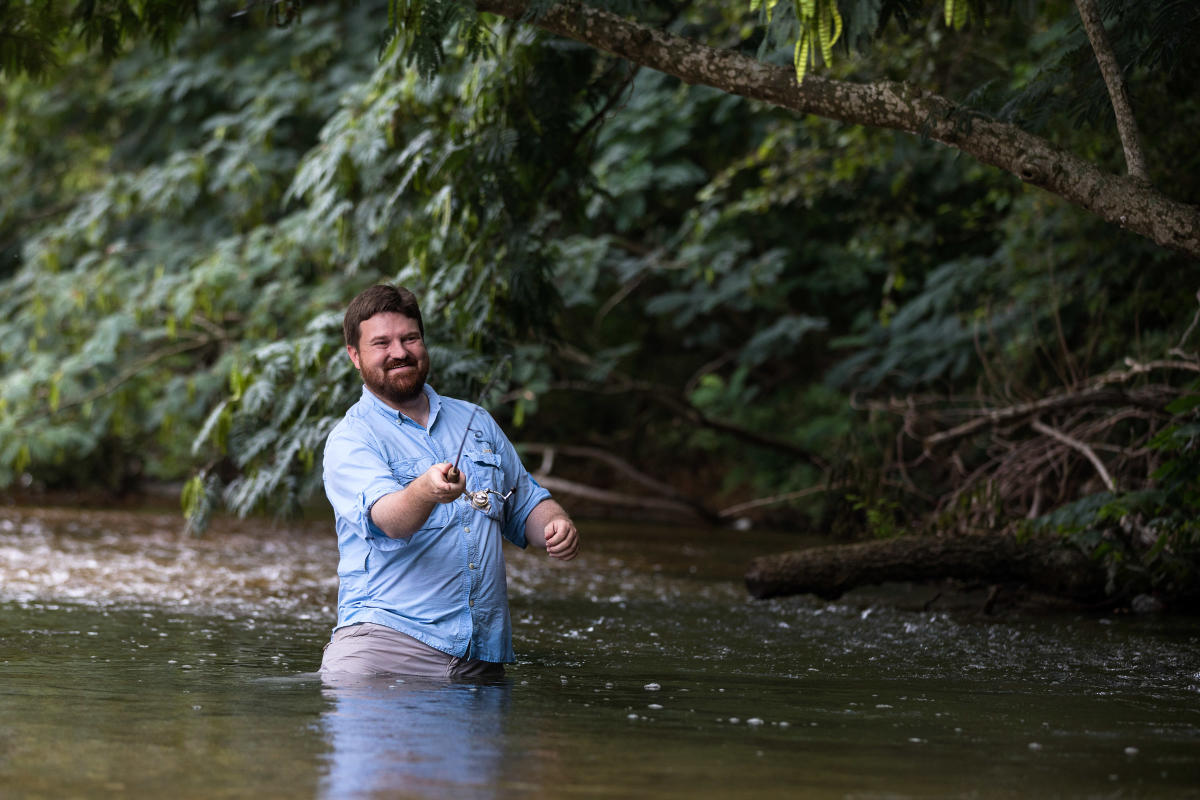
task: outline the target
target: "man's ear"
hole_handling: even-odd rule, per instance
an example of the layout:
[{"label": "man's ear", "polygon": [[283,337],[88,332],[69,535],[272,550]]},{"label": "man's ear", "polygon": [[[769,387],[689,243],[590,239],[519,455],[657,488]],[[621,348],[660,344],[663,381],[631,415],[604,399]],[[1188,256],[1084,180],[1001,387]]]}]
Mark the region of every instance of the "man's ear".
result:
[{"label": "man's ear", "polygon": [[361,365],[357,349],[350,345],[346,345],[346,351],[355,368],[361,371]]}]

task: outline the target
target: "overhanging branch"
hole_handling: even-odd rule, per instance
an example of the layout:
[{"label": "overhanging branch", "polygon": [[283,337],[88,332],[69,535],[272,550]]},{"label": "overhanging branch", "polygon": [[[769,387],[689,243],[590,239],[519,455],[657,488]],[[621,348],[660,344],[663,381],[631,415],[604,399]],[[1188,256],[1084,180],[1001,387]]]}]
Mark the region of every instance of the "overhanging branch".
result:
[{"label": "overhanging branch", "polygon": [[1146,237],[1160,245],[1200,257],[1200,207],[1170,199],[1138,177],[1108,174],[1092,163],[1018,127],[975,116],[945,98],[896,82],[852,83],[809,76],[798,86],[793,69],[763,63],[731,50],[717,49],[665,31],[653,29],[573,0],[560,3],[530,21],[528,0],[476,0],[476,9],[526,23],[676,77],[690,84],[699,84],[805,114],[812,114],[833,120],[918,134],[955,148],[1090,211],[1106,221]]}]

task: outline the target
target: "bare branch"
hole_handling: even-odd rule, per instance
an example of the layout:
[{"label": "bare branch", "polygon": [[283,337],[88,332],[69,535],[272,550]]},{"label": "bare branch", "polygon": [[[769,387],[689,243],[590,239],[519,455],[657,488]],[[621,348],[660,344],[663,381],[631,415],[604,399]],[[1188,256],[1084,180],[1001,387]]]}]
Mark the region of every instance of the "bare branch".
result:
[{"label": "bare branch", "polygon": [[559,478],[535,473],[534,478],[543,486],[553,492],[578,496],[607,504],[670,512],[693,518],[698,516],[696,510],[689,504],[669,499],[641,496],[601,489]]},{"label": "bare branch", "polygon": [[1073,438],[1043,423],[1039,420],[1034,420],[1031,425],[1035,430],[1060,442],[1085,455],[1096,469],[1109,492],[1116,492],[1116,485],[1102,462],[1093,449],[1083,442]]},{"label": "bare branch", "polygon": [[721,518],[727,518],[735,516],[744,512],[772,505],[776,505],[805,497],[839,488],[841,484],[836,485],[820,485],[782,494],[757,499],[737,504],[718,511],[717,516]]},{"label": "bare branch", "polygon": [[[539,482],[543,477],[548,477],[558,453],[568,456],[586,458],[602,462],[621,474],[668,500],[675,505],[687,506],[690,514],[715,523],[719,518],[702,504],[686,496],[670,485],[646,474],[613,453],[594,447],[537,443],[522,443],[519,447],[523,450],[542,454],[543,459],[537,473]],[[626,499],[619,502],[626,505],[634,495],[618,495]],[[590,493],[603,491],[586,487]],[[650,498],[640,497],[638,501],[643,502]],[[575,488],[581,485],[572,484]],[[606,502],[616,502],[611,499]]]},{"label": "bare branch", "polygon": [[[679,500],[687,500],[675,488],[640,471],[623,459],[613,453],[594,447],[537,443],[520,443],[520,449],[543,454],[544,459],[548,458],[551,466],[554,462],[554,456],[557,452],[567,456],[581,457],[601,461],[632,480],[660,494]],[[545,459],[539,472],[549,473],[550,469]]]},{"label": "bare branch", "polygon": [[926,448],[948,441],[960,438],[992,425],[1022,418],[1036,413],[1086,405],[1109,405],[1129,402],[1129,396],[1117,390],[1095,387],[1083,391],[1059,394],[999,409],[983,409],[980,416],[948,430],[939,432],[926,437],[923,441]]},{"label": "bare branch", "polygon": [[[1181,337],[1179,343],[1168,352],[1171,354],[1185,357],[1194,358],[1194,354],[1189,354],[1183,350],[1185,343],[1200,321],[1200,309],[1198,309],[1191,322]],[[1200,291],[1197,291],[1196,296],[1197,301],[1200,301]]]},{"label": "bare branch", "polygon": [[[1115,370],[1104,374],[1092,381],[1090,386],[1080,391],[1068,391],[999,409],[979,409],[978,416],[953,428],[924,437],[923,444],[927,448],[968,435],[988,426],[1011,422],[1042,412],[1095,405],[1129,404],[1140,405],[1147,399],[1140,397],[1138,392],[1131,392],[1110,388],[1113,384],[1125,383],[1135,377],[1157,370],[1178,370],[1200,372],[1200,363],[1182,360],[1158,360],[1140,363],[1128,357],[1125,362],[1129,369],[1124,371]],[[1146,391],[1151,391],[1160,395],[1173,390],[1169,387],[1147,387]]]},{"label": "bare branch", "polygon": [[1128,174],[1134,178],[1149,183],[1150,179],[1139,130],[1131,106],[1125,80],[1108,37],[1098,5],[1096,0],[1075,0],[1076,6],[1099,66],[1109,94],[1116,120],[1117,129],[1123,146]]}]

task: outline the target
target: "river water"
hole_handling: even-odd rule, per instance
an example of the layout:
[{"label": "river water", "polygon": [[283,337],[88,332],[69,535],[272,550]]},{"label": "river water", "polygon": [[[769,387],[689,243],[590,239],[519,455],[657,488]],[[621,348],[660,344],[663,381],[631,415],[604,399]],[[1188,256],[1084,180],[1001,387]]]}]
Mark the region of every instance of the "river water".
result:
[{"label": "river water", "polygon": [[746,595],[740,577],[751,556],[796,547],[804,542],[784,534],[584,524],[586,551],[571,564],[549,563],[542,554],[507,549],[518,662],[501,685],[460,685],[392,677],[328,686],[314,674],[334,617],[336,548],[329,523],[223,522],[203,538],[187,537],[171,513],[6,508],[0,516],[0,798],[531,798],[584,797],[705,798],[1127,798],[1200,797],[1200,631],[1193,619],[1027,612],[985,616],[969,604],[934,602],[928,589],[899,586],[856,592],[834,603],[804,597],[755,602]]}]

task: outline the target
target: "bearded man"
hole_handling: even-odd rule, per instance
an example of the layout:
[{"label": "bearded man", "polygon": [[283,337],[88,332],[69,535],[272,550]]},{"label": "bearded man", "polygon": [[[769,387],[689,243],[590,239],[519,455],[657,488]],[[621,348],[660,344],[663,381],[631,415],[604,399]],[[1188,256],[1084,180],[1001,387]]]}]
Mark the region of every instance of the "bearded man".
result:
[{"label": "bearded man", "polygon": [[[363,394],[328,435],[323,458],[324,489],[334,510],[339,550],[338,620],[322,659],[321,674],[407,674],[453,679],[487,679],[503,676],[503,664],[514,660],[501,537],[522,548],[530,544],[545,549],[551,558],[570,561],[578,551],[579,535],[568,515],[526,471],[512,445],[489,414],[474,404],[438,395],[426,382],[430,366],[421,314],[414,294],[403,287],[376,285],[358,295],[347,307],[343,327],[347,353],[363,380]],[[461,463],[451,464],[462,446]]]}]

